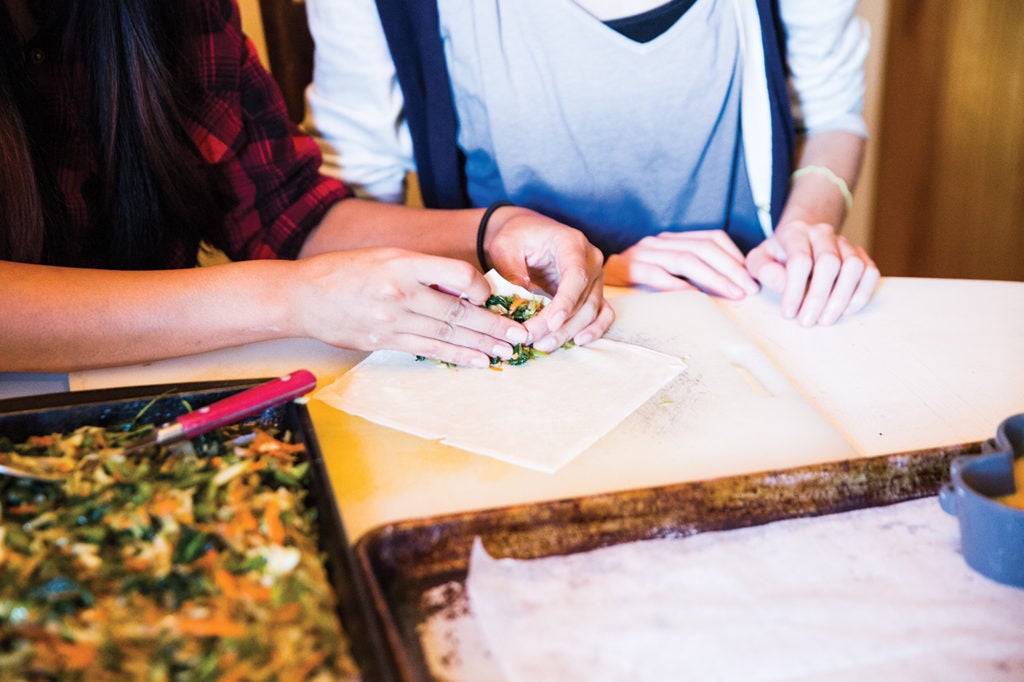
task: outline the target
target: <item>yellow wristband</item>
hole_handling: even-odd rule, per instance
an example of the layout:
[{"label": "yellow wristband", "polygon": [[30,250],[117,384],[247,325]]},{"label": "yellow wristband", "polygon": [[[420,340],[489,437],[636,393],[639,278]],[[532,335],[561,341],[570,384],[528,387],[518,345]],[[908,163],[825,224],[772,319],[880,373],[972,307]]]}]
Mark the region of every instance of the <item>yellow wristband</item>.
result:
[{"label": "yellow wristband", "polygon": [[847,214],[849,214],[853,206],[853,196],[846,181],[829,168],[824,166],[812,166],[802,167],[793,172],[791,177],[793,181],[802,176],[808,174],[816,174],[821,175],[829,180],[837,186],[843,197],[845,204]]}]

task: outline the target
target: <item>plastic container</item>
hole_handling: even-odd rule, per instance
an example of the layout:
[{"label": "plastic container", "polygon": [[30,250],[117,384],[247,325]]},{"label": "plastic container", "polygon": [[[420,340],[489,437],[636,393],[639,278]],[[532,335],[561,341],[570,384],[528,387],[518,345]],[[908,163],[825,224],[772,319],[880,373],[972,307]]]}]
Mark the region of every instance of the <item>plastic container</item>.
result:
[{"label": "plastic container", "polygon": [[993,580],[1008,585],[1024,588],[1024,510],[994,499],[1014,492],[1014,461],[1024,455],[1024,414],[1018,414],[1003,421],[998,427],[996,438],[986,444],[983,454],[957,457],[951,461],[951,481],[940,488],[939,499],[942,509],[958,518],[960,529],[962,553],[969,566]]}]

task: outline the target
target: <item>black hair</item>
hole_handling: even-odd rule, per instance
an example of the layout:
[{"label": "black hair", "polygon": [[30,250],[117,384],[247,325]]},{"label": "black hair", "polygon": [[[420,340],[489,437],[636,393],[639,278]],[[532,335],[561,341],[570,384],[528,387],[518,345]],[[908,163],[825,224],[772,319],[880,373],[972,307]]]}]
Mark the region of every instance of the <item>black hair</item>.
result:
[{"label": "black hair", "polygon": [[80,116],[94,146],[99,178],[89,192],[94,228],[87,245],[75,244],[54,175],[39,150],[46,145],[35,122],[25,116],[32,93],[19,67],[24,59],[10,18],[0,2],[0,153],[0,259],[72,265],[87,264],[122,269],[152,269],[166,266],[168,250],[185,247],[193,258],[202,239],[221,247],[225,206],[215,168],[206,163],[187,133],[187,121],[196,114],[199,98],[197,21],[202,15],[188,7],[192,0],[65,0],[50,19],[64,28],[60,52],[61,68],[76,69],[86,81],[83,102],[72,102],[69,92],[61,99],[71,105],[57,116]]}]

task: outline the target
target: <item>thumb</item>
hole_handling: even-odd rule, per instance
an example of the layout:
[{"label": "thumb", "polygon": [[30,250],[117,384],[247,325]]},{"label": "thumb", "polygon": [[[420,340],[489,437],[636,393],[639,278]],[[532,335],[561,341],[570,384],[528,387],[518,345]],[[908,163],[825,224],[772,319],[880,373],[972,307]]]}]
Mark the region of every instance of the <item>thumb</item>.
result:
[{"label": "thumb", "polygon": [[770,238],[754,249],[748,255],[746,261],[746,267],[751,276],[769,289],[777,293],[781,293],[785,287],[786,281],[786,268],[784,264],[784,253],[775,240]]}]

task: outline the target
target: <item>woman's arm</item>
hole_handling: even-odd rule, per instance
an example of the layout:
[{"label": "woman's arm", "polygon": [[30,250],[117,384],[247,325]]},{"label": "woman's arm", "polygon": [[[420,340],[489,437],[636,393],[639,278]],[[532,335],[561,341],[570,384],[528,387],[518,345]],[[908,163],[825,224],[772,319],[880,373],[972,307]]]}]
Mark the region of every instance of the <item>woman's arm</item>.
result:
[{"label": "woman's arm", "polygon": [[[486,367],[490,356],[511,357],[511,344],[532,341],[540,350],[552,350],[571,338],[584,344],[604,334],[614,317],[602,294],[601,254],[579,233],[524,209],[509,207],[495,211],[484,242],[489,260],[513,282],[547,289],[556,295],[550,306],[524,326],[480,308],[490,288],[474,264],[476,231],[483,210],[427,211],[353,200],[338,202],[307,241],[300,260],[260,260],[177,270],[129,272],[43,266],[0,261],[0,371],[63,371],[137,363],[279,338],[310,337],[338,346],[364,350],[395,349],[467,366]],[[422,248],[429,256],[398,247]]]},{"label": "woman's arm", "polygon": [[0,261],[0,349],[0,371],[65,371],[146,361],[198,352],[254,341],[288,336],[290,328],[288,304],[290,273],[295,263],[287,261],[254,261],[223,266],[164,271],[127,272],[44,266]]},{"label": "woman's arm", "polygon": [[[539,289],[552,296],[552,300],[539,315],[525,322],[530,340],[538,349],[547,352],[555,349],[572,339],[583,345],[603,335],[614,317],[611,309],[603,297],[602,254],[580,232],[525,208],[510,206],[496,210],[488,221],[484,245],[489,264],[510,282],[531,290]],[[301,255],[306,256],[341,249],[399,246],[422,253],[459,259],[466,264],[477,264],[476,240],[482,209],[446,210],[419,209],[354,199],[340,202],[326,215],[319,228],[307,239]],[[462,293],[466,290],[449,288],[449,292]],[[470,298],[476,305],[485,299]],[[476,274],[481,287],[484,279]]]}]

